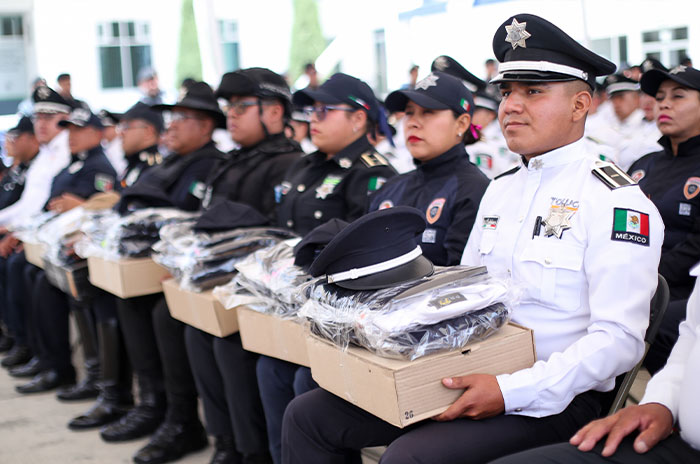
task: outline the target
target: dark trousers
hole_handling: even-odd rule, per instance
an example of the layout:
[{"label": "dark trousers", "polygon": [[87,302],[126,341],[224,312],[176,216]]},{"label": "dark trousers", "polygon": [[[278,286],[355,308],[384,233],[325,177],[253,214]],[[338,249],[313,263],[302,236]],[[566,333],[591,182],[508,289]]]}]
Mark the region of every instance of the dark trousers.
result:
[{"label": "dark trousers", "polygon": [[644,361],[644,365],[649,371],[653,375],[664,367],[667,361],[671,351],[679,336],[679,326],[686,318],[687,305],[688,299],[682,300],[671,301],[665,313],[657,335]]},{"label": "dark trousers", "polygon": [[318,387],[317,383],[312,379],[310,369],[291,363],[265,356],[260,356],[257,365],[257,374],[258,384],[266,421],[271,455],[275,464],[282,463],[281,447],[282,424],[284,413],[289,403],[297,396]]},{"label": "dark trousers", "polygon": [[44,272],[39,272],[34,283],[32,305],[32,320],[35,325],[39,358],[44,369],[54,369],[63,375],[76,375],[71,360],[71,349],[69,337],[69,316],[72,304],[77,304],[64,293],[49,283]]},{"label": "dark trousers", "polygon": [[9,332],[14,338],[18,345],[26,346],[30,345],[30,337],[29,332],[32,326],[28,326],[28,322],[30,307],[28,299],[32,295],[28,291],[25,270],[32,269],[38,271],[36,267],[27,262],[23,252],[10,254],[4,262],[5,276],[5,298],[4,303],[3,318]]},{"label": "dark trousers", "polygon": [[401,429],[393,426],[322,389],[316,389],[294,399],[288,407],[284,417],[282,440],[283,463],[360,463],[359,450],[365,447],[390,445],[380,462],[384,464],[397,464],[484,463],[499,457],[534,447],[568,440],[581,426],[598,417],[601,410],[599,395],[591,392],[578,395],[562,413],[544,418],[537,418],[513,415],[501,415],[479,421],[460,419],[449,422],[437,422],[429,420]]},{"label": "dark trousers", "polygon": [[655,447],[643,454],[636,453],[633,448],[634,436],[624,439],[619,446],[615,454],[607,458],[600,455],[605,442],[605,438],[590,452],[581,452],[575,447],[567,443],[561,443],[529,450],[506,457],[493,462],[493,464],[640,464],[666,464],[695,463],[700,462],[700,451],[693,449],[679,437],[676,433],[658,443]]},{"label": "dark trousers", "polygon": [[237,333],[224,338],[216,337],[189,326],[185,330],[186,346],[199,394],[202,400],[208,433],[215,436],[234,436],[237,451],[244,456],[255,454],[259,455],[266,454],[268,445],[264,417],[256,379],[255,368],[258,355],[243,349],[240,337]]},{"label": "dark trousers", "polygon": [[117,298],[116,301],[118,318],[123,334],[129,360],[135,374],[140,377],[147,378],[153,383],[162,385],[163,379],[162,366],[155,335],[153,323],[153,309],[157,301],[162,298],[162,294],[157,294],[125,299]]},{"label": "dark trousers", "polygon": [[185,324],[172,318],[169,313],[165,299],[162,294],[153,309],[153,327],[155,332],[158,349],[163,368],[164,382],[168,405],[166,419],[175,422],[187,422],[198,420],[198,411],[197,392],[185,345],[184,334]]}]

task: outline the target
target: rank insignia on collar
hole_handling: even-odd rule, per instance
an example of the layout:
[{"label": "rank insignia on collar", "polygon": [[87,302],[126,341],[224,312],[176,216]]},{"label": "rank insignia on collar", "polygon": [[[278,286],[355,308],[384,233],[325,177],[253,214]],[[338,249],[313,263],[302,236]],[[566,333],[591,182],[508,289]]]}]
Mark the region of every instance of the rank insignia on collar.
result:
[{"label": "rank insignia on collar", "polygon": [[544,163],[543,162],[541,159],[535,158],[529,162],[529,164],[532,168],[537,170],[542,168]]},{"label": "rank insignia on collar", "polygon": [[438,76],[432,73],[420,81],[416,83],[415,88],[417,90],[419,89],[426,90],[430,87],[435,86],[437,86],[437,82],[439,78]]},{"label": "rank insignia on collar", "polygon": [[527,22],[518,23],[514,17],[510,26],[506,25],[505,27],[507,34],[505,41],[510,43],[513,49],[515,49],[519,46],[526,49],[526,40],[530,38],[531,34],[525,30]]},{"label": "rank insignia on collar", "polygon": [[555,236],[560,239],[564,231],[570,229],[571,225],[570,220],[576,212],[565,208],[557,206],[550,208],[549,216],[543,221],[545,228],[545,237]]},{"label": "rank insignia on collar", "polygon": [[349,169],[352,165],[352,161],[348,158],[341,158],[338,162],[339,166],[344,169]]}]

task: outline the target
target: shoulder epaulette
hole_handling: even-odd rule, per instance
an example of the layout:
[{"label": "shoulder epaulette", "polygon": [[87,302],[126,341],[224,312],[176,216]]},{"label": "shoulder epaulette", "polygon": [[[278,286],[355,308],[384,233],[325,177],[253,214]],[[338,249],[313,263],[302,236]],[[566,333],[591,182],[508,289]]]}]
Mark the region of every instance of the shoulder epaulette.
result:
[{"label": "shoulder epaulette", "polygon": [[514,174],[516,172],[521,168],[521,166],[517,166],[496,176],[494,179],[495,180],[499,179],[499,178]]},{"label": "shoulder epaulette", "polygon": [[592,171],[593,174],[612,190],[629,185],[633,185],[637,183],[624,172],[624,171],[614,164],[602,161],[596,161],[594,169]]},{"label": "shoulder epaulette", "polygon": [[388,166],[389,163],[384,156],[376,152],[369,152],[362,154],[360,158],[364,164],[368,167],[381,166]]}]

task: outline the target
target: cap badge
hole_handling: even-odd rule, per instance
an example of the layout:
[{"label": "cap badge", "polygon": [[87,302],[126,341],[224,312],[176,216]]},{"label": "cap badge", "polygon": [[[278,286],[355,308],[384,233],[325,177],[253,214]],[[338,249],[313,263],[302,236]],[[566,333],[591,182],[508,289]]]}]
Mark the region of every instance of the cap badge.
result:
[{"label": "cap badge", "polygon": [[419,89],[426,90],[430,87],[435,86],[437,86],[437,82],[439,78],[438,76],[432,73],[420,81],[416,83],[415,88],[415,89]]},{"label": "cap badge", "polygon": [[515,49],[519,46],[526,49],[526,40],[530,38],[531,34],[525,30],[527,22],[518,23],[514,17],[511,26],[506,25],[505,27],[507,34],[505,41],[511,43],[513,49]]},{"label": "cap badge", "polygon": [[670,71],[668,72],[671,74],[675,74],[673,75],[680,73],[685,72],[687,67],[682,65],[678,65],[680,66],[677,66]]},{"label": "cap badge", "polygon": [[48,87],[42,86],[37,89],[37,96],[41,99],[47,99],[50,95],[50,91]]}]

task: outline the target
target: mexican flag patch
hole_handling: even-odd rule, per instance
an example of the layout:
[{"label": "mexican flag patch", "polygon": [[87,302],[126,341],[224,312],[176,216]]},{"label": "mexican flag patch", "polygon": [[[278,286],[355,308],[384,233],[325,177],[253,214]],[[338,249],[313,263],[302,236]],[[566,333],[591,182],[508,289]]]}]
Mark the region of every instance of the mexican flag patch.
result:
[{"label": "mexican flag patch", "polygon": [[630,242],[645,246],[649,246],[649,216],[648,214],[628,209],[614,208],[614,219],[611,240]]}]

